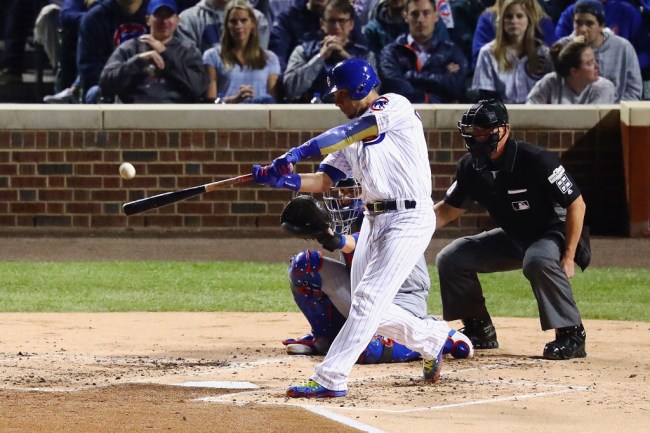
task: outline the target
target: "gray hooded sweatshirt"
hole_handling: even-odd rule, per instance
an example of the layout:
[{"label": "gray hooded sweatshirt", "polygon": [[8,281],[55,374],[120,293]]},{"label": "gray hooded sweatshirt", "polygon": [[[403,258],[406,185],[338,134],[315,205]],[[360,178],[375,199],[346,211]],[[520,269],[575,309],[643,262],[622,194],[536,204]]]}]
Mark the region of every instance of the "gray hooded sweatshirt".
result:
[{"label": "gray hooded sweatshirt", "polygon": [[[603,33],[605,39],[602,45],[594,50],[595,57],[599,67],[599,75],[612,81],[616,88],[616,104],[622,100],[637,100],[641,99],[642,91],[642,81],[640,67],[636,53],[631,43],[625,39],[616,35],[607,28]],[[575,38],[575,33],[560,39],[560,42],[567,43]]]}]

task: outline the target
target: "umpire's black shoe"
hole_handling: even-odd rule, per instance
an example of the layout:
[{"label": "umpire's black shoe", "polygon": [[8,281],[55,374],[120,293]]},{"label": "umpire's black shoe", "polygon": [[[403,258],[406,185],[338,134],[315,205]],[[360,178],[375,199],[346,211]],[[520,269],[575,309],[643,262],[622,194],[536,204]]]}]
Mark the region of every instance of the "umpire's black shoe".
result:
[{"label": "umpire's black shoe", "polygon": [[583,358],[587,356],[585,349],[586,333],[582,324],[579,325],[556,329],[556,339],[546,344],[544,349],[543,356],[545,359],[556,360],[563,360],[575,358]]},{"label": "umpire's black shoe", "polygon": [[464,327],[459,330],[459,331],[470,339],[475,349],[497,349],[499,346],[497,338],[496,330],[489,317],[484,319],[476,318],[467,318],[462,320]]}]

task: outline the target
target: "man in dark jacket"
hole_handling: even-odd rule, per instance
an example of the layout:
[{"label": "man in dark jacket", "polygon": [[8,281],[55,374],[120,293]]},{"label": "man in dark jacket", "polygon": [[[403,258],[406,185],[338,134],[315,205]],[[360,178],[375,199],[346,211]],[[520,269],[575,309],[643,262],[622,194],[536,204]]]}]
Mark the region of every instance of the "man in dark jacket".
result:
[{"label": "man in dark jacket", "polygon": [[406,19],[409,27],[409,33],[399,36],[396,41],[385,47],[381,54],[379,62],[380,75],[382,80],[382,93],[394,92],[405,96],[413,103],[453,103],[463,100],[466,89],[465,85],[468,68],[468,61],[460,49],[453,42],[436,39],[434,33],[438,17],[434,0],[407,0],[405,10]]},{"label": "man in dark jacket", "polygon": [[118,47],[110,57],[101,75],[100,84],[102,95],[117,96],[122,103],[198,103],[208,86],[208,76],[203,66],[201,53],[194,45],[174,37],[179,21],[177,6],[173,0],[151,0],[147,12],[147,23],[151,29],[151,33],[129,40]]},{"label": "man in dark jacket", "polygon": [[329,0],[324,7],[320,21],[322,30],[312,38],[297,46],[291,54],[283,79],[285,94],[290,101],[297,102],[308,102],[314,97],[320,100],[320,95],[324,95],[328,89],[327,80],[327,74],[336,64],[346,59],[353,57],[365,59],[374,67],[376,66],[374,56],[365,45],[354,42],[351,38],[351,33],[355,26],[355,13],[352,5],[349,0]]},{"label": "man in dark jacket", "polygon": [[101,72],[114,49],[122,42],[147,33],[146,20],[147,1],[142,0],[99,0],[98,4],[87,12],[80,22],[77,58],[78,69],[84,94],[84,103],[99,103],[99,92],[98,83]]},{"label": "man in dark jacket", "polygon": [[[286,11],[278,15],[275,20],[272,27],[269,45],[269,49],[275,53],[279,58],[282,71],[286,69],[289,58],[294,48],[306,40],[314,36],[320,29],[320,22],[321,12],[327,0],[295,0],[293,5]],[[365,40],[361,31],[361,25],[355,16],[355,24],[351,38],[354,42],[364,44]]]},{"label": "man in dark jacket", "polygon": [[[377,4],[376,9],[376,18],[372,19],[368,23],[363,29],[363,33],[367,41],[368,48],[374,53],[376,58],[378,59],[383,48],[396,40],[396,38],[402,34],[408,33],[409,27],[404,17],[405,0],[386,0]],[[439,21],[435,26],[434,31],[434,37],[438,40],[449,40],[450,38],[448,30],[443,22]]]}]

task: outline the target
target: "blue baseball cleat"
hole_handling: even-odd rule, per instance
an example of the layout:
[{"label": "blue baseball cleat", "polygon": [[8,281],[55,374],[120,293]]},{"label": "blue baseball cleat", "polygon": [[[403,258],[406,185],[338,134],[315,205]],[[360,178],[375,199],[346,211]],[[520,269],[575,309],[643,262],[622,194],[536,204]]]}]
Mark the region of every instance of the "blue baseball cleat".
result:
[{"label": "blue baseball cleat", "polygon": [[443,348],[443,354],[451,354],[455,358],[460,359],[464,359],[473,357],[474,351],[473,345],[470,339],[462,333],[453,329],[449,331],[448,337]]},{"label": "blue baseball cleat", "polygon": [[323,398],[342,397],[348,394],[348,390],[338,391],[330,390],[322,386],[313,380],[311,379],[296,385],[289,387],[286,393],[287,396],[293,398]]},{"label": "blue baseball cleat", "polygon": [[430,383],[435,383],[439,379],[442,366],[442,360],[443,356],[444,348],[439,351],[438,355],[434,358],[429,360],[423,359],[423,374],[424,380]]}]

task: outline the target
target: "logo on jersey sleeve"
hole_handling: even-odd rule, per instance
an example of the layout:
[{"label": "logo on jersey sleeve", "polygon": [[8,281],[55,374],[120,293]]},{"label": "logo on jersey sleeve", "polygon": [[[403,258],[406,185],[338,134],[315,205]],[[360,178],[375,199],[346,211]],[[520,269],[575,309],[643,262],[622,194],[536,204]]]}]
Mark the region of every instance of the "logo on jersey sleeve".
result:
[{"label": "logo on jersey sleeve", "polygon": [[389,101],[387,97],[383,96],[380,97],[374,101],[370,108],[373,111],[380,111],[384,110],[387,105]]},{"label": "logo on jersey sleeve", "polygon": [[454,181],[451,186],[450,186],[446,192],[446,196],[450,196],[456,188],[457,186],[457,181]]},{"label": "logo on jersey sleeve", "polygon": [[385,137],[385,133],[382,133],[381,135],[368,137],[362,139],[363,145],[364,146],[372,145],[377,144],[383,141]]},{"label": "logo on jersey sleeve", "polygon": [[566,175],[566,171],[562,165],[558,166],[548,178],[549,182],[556,185],[560,190],[564,194],[573,194],[573,185]]},{"label": "logo on jersey sleeve", "polygon": [[528,201],[525,200],[523,201],[512,202],[512,207],[514,211],[520,211],[529,210],[530,206]]}]

